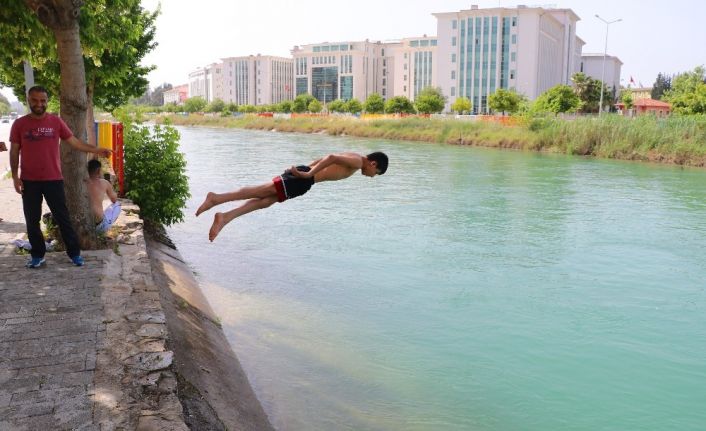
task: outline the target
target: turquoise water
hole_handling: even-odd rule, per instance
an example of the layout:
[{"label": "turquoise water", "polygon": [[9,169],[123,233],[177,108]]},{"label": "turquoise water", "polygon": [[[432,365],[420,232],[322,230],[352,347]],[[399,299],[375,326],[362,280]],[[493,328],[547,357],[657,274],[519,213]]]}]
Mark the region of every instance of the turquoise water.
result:
[{"label": "turquoise water", "polygon": [[[186,222],[169,228],[169,234],[194,269],[273,424],[282,430],[706,430],[706,171],[661,166],[453,146],[235,130],[180,128],[193,197],[188,204]],[[227,225],[213,244],[206,240],[214,209],[195,219],[193,213],[208,191],[223,191],[267,181],[293,163],[305,163],[331,151],[366,152],[381,149],[392,157],[388,174],[372,179],[358,175],[342,182],[316,184],[306,196],[247,215]]]}]

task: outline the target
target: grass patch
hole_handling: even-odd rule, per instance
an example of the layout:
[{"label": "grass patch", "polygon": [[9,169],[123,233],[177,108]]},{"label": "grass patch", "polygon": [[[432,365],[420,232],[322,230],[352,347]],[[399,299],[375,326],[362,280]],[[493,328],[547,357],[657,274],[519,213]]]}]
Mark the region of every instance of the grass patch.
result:
[{"label": "grass patch", "polygon": [[[411,117],[392,119],[361,120],[356,118],[335,116],[321,117],[298,117],[287,119],[249,115],[234,117],[224,117],[197,115],[175,115],[168,117],[171,124],[194,126],[227,127],[285,132],[314,133],[326,133],[333,136],[349,135],[358,137],[509,148],[532,151],[540,151],[618,159],[657,162],[702,167],[706,167],[706,116],[672,117],[661,119],[648,115],[635,118],[627,118],[616,115],[609,115],[568,120],[552,117],[521,118],[516,125],[503,125],[493,121],[476,121]],[[158,117],[156,121],[161,122],[167,117]]]}]

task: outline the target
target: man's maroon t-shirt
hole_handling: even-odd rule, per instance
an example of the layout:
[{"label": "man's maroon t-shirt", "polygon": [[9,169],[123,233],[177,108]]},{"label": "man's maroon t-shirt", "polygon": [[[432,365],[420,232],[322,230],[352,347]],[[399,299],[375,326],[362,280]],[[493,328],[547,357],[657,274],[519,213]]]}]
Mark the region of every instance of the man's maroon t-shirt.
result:
[{"label": "man's maroon t-shirt", "polygon": [[65,140],[73,136],[72,132],[60,117],[52,114],[46,114],[43,118],[38,119],[30,115],[26,115],[18,119],[13,123],[10,134],[10,142],[20,144],[20,178],[24,180],[37,181],[45,181],[62,180],[59,143],[61,139]]}]

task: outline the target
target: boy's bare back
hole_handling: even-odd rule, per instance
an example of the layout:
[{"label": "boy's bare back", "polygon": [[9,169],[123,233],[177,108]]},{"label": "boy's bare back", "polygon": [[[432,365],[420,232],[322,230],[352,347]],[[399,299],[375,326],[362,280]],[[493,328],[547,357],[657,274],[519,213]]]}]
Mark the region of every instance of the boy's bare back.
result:
[{"label": "boy's bare back", "polygon": [[112,185],[104,179],[100,178],[89,178],[87,188],[88,186],[90,206],[97,220],[102,220],[104,212],[102,204],[106,194],[113,203],[117,200],[117,196],[114,191]]},{"label": "boy's bare back", "polygon": [[[332,154],[320,159],[314,161],[308,166],[312,169],[315,182],[334,181],[348,178],[358,171],[362,169],[364,165],[365,157],[359,154],[347,152],[347,153]],[[292,172],[297,176],[304,176],[306,175],[298,172]],[[323,168],[317,166],[321,164]]]}]

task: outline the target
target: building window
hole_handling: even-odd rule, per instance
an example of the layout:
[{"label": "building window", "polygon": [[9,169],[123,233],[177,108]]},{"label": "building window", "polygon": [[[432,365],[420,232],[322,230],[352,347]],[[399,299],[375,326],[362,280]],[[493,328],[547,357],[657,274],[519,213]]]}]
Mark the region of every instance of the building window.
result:
[{"label": "building window", "polygon": [[385,96],[386,94],[386,90],[384,87],[382,90],[382,96]]},{"label": "building window", "polygon": [[382,81],[382,85],[385,86],[386,84],[386,78],[383,78]]},{"label": "building window", "polygon": [[407,70],[408,69],[408,65],[406,62],[404,65],[404,70]]},{"label": "building window", "polygon": [[382,64],[384,68],[386,65],[386,59],[383,59],[383,60]]},{"label": "building window", "polygon": [[385,56],[385,52],[384,48],[382,49],[381,50],[381,56],[385,57],[383,56]]},{"label": "building window", "polygon": [[407,92],[407,86],[405,86],[407,85],[403,86],[403,92]]},{"label": "building window", "polygon": [[456,93],[455,86],[452,86],[450,90],[451,96],[454,97],[456,96]]},{"label": "building window", "polygon": [[456,46],[457,42],[457,40],[456,36],[453,36],[452,39],[452,46]]},{"label": "building window", "polygon": [[516,61],[516,54],[517,53],[513,52],[511,54],[511,61],[514,62]]},{"label": "building window", "polygon": [[456,79],[456,71],[451,71],[451,79],[454,80]]},{"label": "building window", "polygon": [[386,69],[383,69],[382,72],[382,76],[386,76]]},{"label": "building window", "polygon": [[517,24],[517,17],[513,17],[512,20],[512,25],[514,28]]},{"label": "building window", "polygon": [[451,61],[452,63],[456,63],[456,55],[454,52],[451,57]]},{"label": "building window", "polygon": [[406,53],[404,53],[404,57],[402,58],[407,59],[408,58],[408,54]]},{"label": "building window", "polygon": [[452,20],[452,29],[456,29],[457,27],[457,20]]},{"label": "building window", "polygon": [[407,75],[404,75],[404,81],[407,81],[408,77]]},{"label": "building window", "polygon": [[515,74],[515,70],[511,70],[510,73],[510,79],[514,79]]},{"label": "building window", "polygon": [[349,100],[353,98],[353,76],[342,76],[341,79],[341,99],[345,100]]},{"label": "building window", "polygon": [[308,78],[304,77],[305,78],[296,78],[296,95],[304,94],[308,92]]},{"label": "building window", "polygon": [[516,44],[517,42],[517,35],[514,35],[514,33],[511,37],[511,42],[512,44]]}]

